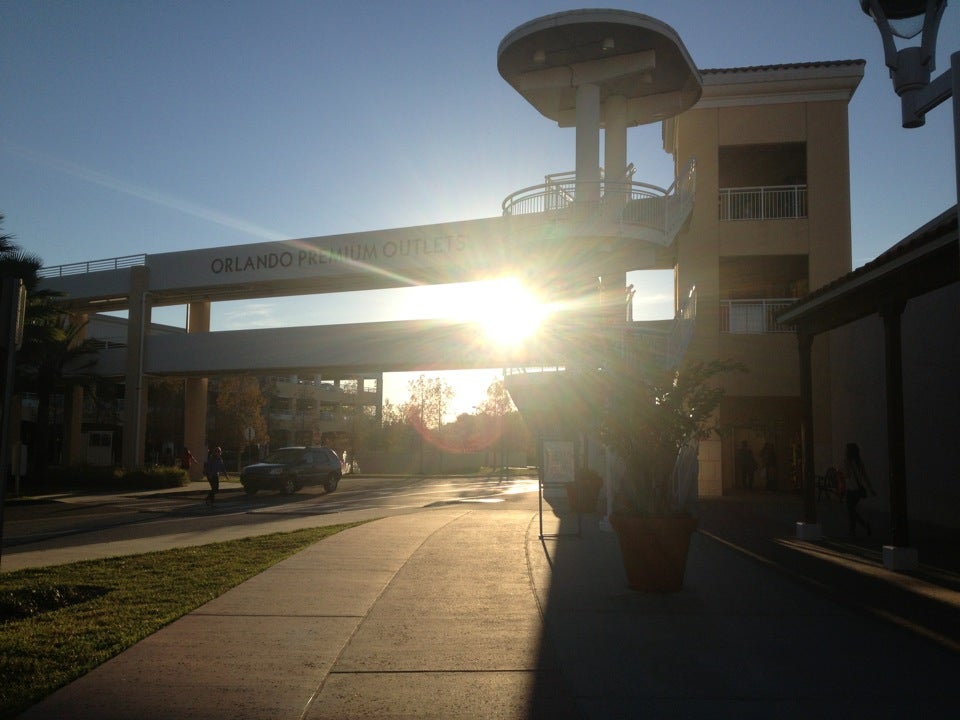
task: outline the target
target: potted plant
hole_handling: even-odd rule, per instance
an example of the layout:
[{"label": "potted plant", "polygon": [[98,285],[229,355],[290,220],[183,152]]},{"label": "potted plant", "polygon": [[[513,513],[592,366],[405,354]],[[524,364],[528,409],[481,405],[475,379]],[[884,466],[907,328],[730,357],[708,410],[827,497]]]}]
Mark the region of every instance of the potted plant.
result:
[{"label": "potted plant", "polygon": [[743,370],[742,366],[730,361],[690,362],[679,368],[631,364],[625,360],[606,372],[606,402],[602,416],[602,434],[604,442],[619,458],[622,465],[622,476],[616,484],[610,521],[618,537],[629,584],[634,589],[653,591],[674,591],[682,587],[690,538],[698,523],[687,507],[689,495],[696,482],[698,466],[696,457],[699,441],[710,436],[715,429],[715,414],[724,395],[724,389],[716,383],[717,376],[735,370]]},{"label": "potted plant", "polygon": [[580,467],[575,472],[574,481],[565,485],[570,510],[581,514],[594,512],[596,508],[598,495],[603,482],[600,474],[588,467]]}]

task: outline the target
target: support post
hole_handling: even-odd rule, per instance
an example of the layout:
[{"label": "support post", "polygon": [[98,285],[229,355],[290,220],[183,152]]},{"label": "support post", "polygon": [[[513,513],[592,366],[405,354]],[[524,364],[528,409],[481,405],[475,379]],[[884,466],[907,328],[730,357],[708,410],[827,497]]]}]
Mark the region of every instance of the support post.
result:
[{"label": "support post", "polygon": [[148,274],[146,266],[131,267],[131,283],[127,330],[127,353],[125,371],[125,394],[124,398],[122,464],[127,470],[143,467],[145,451],[147,388],[144,375],[144,358],[151,312],[148,285]]},{"label": "support post", "polygon": [[798,339],[802,416],[801,443],[802,463],[803,521],[796,524],[797,535],[800,539],[817,540],[821,537],[822,531],[817,518],[815,487],[813,408],[812,353],[813,335],[798,329]]},{"label": "support post", "polygon": [[[189,448],[199,462],[191,468],[189,474],[192,481],[202,480],[202,464],[206,457],[207,446],[206,426],[208,379],[201,377],[190,377],[185,380],[184,395],[184,434],[183,445]],[[188,305],[187,330],[188,334],[210,332],[210,302],[193,302]]]},{"label": "support post", "polygon": [[599,137],[600,129],[600,87],[592,84],[583,84],[576,89],[576,180],[575,203],[596,203],[600,197]]},{"label": "support post", "polygon": [[901,318],[905,304],[900,303],[882,308],[881,315],[884,322],[886,394],[886,413],[892,542],[894,546],[907,547],[909,543],[906,479],[906,465],[904,431],[904,403],[903,396]]}]

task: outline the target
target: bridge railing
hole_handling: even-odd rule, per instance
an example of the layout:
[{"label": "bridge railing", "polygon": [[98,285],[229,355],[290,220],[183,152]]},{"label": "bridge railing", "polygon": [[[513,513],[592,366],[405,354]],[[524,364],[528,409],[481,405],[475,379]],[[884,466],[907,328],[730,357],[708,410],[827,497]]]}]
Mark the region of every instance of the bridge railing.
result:
[{"label": "bridge railing", "polygon": [[[509,195],[502,203],[502,215],[515,216],[548,213],[569,216],[573,219],[584,220],[591,216],[600,216],[616,220],[623,224],[640,225],[662,232],[665,244],[669,244],[692,210],[695,197],[696,161],[692,158],[679,174],[672,185],[667,189],[630,179],[598,181],[594,183],[580,183],[581,189],[591,197],[599,197],[599,201],[576,201],[577,180],[574,172],[557,173],[545,176],[545,183],[524,188]],[[600,186],[595,193],[591,191],[594,185]]]},{"label": "bridge railing", "polygon": [[40,268],[37,273],[38,277],[47,278],[61,277],[103,271],[122,269],[145,265],[146,254],[138,254],[106,259],[79,262]]}]

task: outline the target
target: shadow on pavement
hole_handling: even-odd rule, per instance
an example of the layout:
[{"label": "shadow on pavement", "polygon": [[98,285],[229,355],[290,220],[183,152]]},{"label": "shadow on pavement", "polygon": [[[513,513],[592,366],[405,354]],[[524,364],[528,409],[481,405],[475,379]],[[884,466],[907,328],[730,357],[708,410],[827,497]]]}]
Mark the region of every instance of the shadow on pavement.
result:
[{"label": "shadow on pavement", "polygon": [[[553,536],[528,541],[529,560],[544,619],[541,666],[555,660],[559,671],[540,678],[532,696],[531,717],[609,718],[654,717],[881,717],[955,711],[960,695],[953,679],[960,670],[960,597],[956,567],[937,567],[925,562],[917,574],[892,573],[881,566],[879,538],[862,538],[854,543],[830,535],[820,544],[795,540],[795,524],[802,508],[798,497],[771,495],[701,501],[697,511],[701,524],[692,541],[684,589],[664,594],[636,592],[628,589],[615,535],[600,528],[596,515],[584,516],[577,536],[577,517],[558,504],[545,510]],[[959,557],[955,545],[931,556]],[[565,695],[570,701],[557,716],[556,699]]]}]

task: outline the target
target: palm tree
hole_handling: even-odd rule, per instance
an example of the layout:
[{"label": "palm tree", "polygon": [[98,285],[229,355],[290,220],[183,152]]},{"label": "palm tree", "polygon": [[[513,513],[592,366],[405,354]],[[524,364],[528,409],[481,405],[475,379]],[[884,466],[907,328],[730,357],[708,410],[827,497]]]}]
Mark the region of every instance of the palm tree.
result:
[{"label": "palm tree", "polygon": [[37,415],[34,445],[29,454],[29,476],[43,479],[49,461],[51,400],[54,394],[75,386],[90,384],[91,378],[83,375],[83,370],[94,362],[89,356],[97,352],[90,339],[80,339],[87,323],[78,323],[72,316],[54,308],[41,306],[56,304],[49,298],[35,298],[28,305],[28,314],[33,305],[38,314],[27,321],[21,353],[22,359],[18,364],[19,379],[24,389],[31,389],[37,396]]},{"label": "palm tree", "polygon": [[[27,290],[27,304],[25,316],[23,343],[17,354],[15,388],[17,392],[33,391],[38,396],[37,425],[34,444],[29,454],[31,477],[43,477],[48,461],[50,429],[49,425],[51,398],[55,390],[63,388],[66,383],[66,370],[77,371],[82,358],[95,351],[87,341],[79,342],[84,325],[74,321],[58,304],[59,293],[38,289],[39,271],[44,264],[38,256],[25,252],[14,242],[14,235],[0,232],[0,277],[19,277]],[[82,378],[71,380],[69,384],[86,381]],[[4,217],[0,213],[0,227]]]}]

